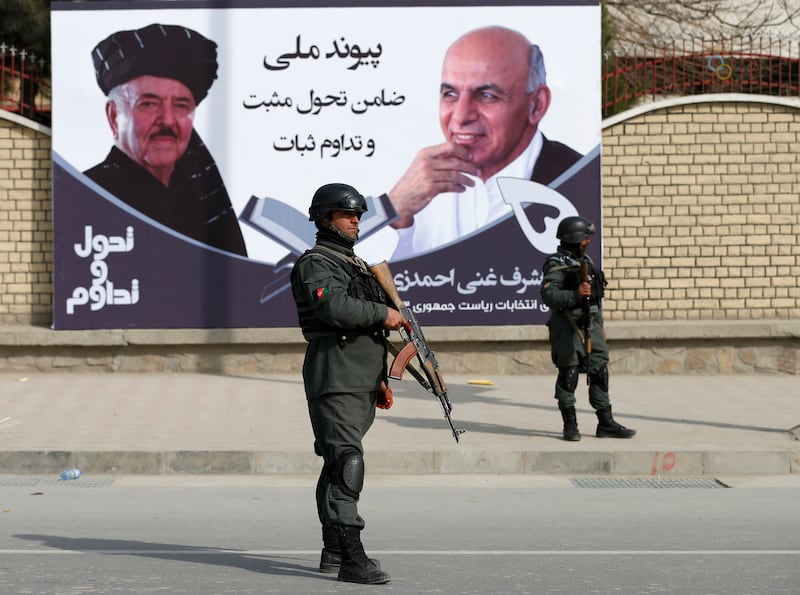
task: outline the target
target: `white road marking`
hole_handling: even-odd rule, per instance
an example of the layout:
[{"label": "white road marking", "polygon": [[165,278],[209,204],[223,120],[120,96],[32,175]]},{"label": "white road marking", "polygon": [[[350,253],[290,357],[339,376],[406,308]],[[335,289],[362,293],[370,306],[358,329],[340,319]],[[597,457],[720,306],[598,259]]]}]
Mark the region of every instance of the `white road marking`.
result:
[{"label": "white road marking", "polygon": [[[700,555],[719,556],[745,556],[800,555],[800,550],[434,550],[370,550],[370,555],[479,556],[696,556]],[[127,555],[228,555],[265,556],[303,556],[319,554],[320,549],[310,550],[242,550],[175,548],[177,549],[93,549],[71,550],[45,549],[0,549],[0,555],[70,555],[93,554]]]}]

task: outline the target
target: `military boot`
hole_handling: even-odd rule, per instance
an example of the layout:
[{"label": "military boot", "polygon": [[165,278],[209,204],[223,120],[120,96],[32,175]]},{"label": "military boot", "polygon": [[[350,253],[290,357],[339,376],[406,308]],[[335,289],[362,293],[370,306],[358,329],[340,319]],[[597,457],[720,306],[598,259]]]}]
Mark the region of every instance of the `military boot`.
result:
[{"label": "military boot", "polygon": [[338,572],[341,561],[341,553],[338,535],[334,528],[327,524],[322,524],[322,531],[323,548],[321,552],[319,571],[323,573],[333,573]]},{"label": "military boot", "polygon": [[340,544],[341,560],[338,576],[339,581],[363,584],[384,584],[390,582],[390,577],[377,566],[367,557],[360,539],[360,530],[354,527],[342,526],[336,526]]},{"label": "military boot", "polygon": [[560,407],[560,409],[564,425],[563,430],[563,439],[567,441],[579,441],[581,437],[578,427],[576,415],[576,411],[574,406],[570,406],[568,407]]},{"label": "military boot", "polygon": [[[338,535],[334,527],[328,524],[322,524],[322,531],[323,547],[321,554],[319,569],[320,573],[338,573],[341,562],[341,552]],[[377,568],[380,568],[380,562],[376,559],[369,559]]]},{"label": "military boot", "polygon": [[597,410],[596,413],[598,420],[598,424],[596,432],[596,437],[601,438],[609,437],[616,438],[630,438],[637,434],[635,430],[629,429],[619,424],[613,419],[610,406],[606,408]]}]

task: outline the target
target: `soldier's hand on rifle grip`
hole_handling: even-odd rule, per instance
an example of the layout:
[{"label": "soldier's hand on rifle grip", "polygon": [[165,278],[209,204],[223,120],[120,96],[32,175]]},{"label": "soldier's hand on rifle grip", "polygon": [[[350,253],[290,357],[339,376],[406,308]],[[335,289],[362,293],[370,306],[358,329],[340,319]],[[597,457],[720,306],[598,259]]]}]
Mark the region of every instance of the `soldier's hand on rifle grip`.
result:
[{"label": "soldier's hand on rifle grip", "polygon": [[590,297],[592,292],[591,288],[591,284],[588,282],[582,282],[578,287],[578,295],[581,300],[586,297]]},{"label": "soldier's hand on rifle grip", "polygon": [[384,322],[384,328],[390,330],[399,330],[402,326],[408,329],[410,325],[403,315],[396,309],[389,307],[388,310],[387,318]]}]

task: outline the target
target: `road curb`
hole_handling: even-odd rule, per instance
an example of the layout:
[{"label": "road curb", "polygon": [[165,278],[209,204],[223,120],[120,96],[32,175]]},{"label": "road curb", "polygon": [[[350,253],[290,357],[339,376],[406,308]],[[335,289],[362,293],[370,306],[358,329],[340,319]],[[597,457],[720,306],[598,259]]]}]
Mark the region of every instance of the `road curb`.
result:
[{"label": "road curb", "polygon": [[[759,474],[780,475],[800,472],[799,457],[792,449],[741,450],[605,451],[505,451],[461,449],[457,451],[373,451],[366,454],[367,472],[373,474],[417,475],[500,474],[667,476],[713,476],[723,474]],[[107,474],[146,475],[179,474],[305,475],[318,473],[322,460],[310,452],[264,451],[185,451],[0,451],[0,468],[4,474],[48,474],[75,467],[87,474]]]}]

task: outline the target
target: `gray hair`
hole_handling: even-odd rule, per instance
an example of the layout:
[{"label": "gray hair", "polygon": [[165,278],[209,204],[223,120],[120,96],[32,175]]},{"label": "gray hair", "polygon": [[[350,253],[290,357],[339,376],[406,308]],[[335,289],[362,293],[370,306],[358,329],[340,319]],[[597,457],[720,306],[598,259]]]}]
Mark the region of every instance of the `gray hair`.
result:
[{"label": "gray hair", "polygon": [[121,85],[117,85],[109,90],[107,97],[109,101],[113,101],[117,102],[123,99],[123,93],[121,89]]},{"label": "gray hair", "polygon": [[529,94],[535,91],[541,86],[546,84],[546,72],[542,52],[537,44],[530,44],[530,70],[526,90]]}]

